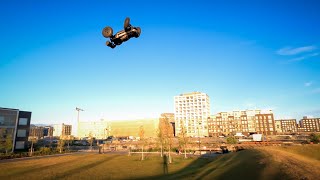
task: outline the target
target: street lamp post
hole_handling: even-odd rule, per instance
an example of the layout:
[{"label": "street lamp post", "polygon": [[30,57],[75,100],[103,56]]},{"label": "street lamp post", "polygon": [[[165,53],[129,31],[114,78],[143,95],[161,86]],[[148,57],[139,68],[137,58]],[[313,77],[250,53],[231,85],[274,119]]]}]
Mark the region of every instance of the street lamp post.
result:
[{"label": "street lamp post", "polygon": [[79,121],[79,117],[80,111],[85,111],[83,109],[76,107],[76,111],[78,111],[77,116],[77,122],[78,132],[77,133],[79,137],[79,123],[80,125]]},{"label": "street lamp post", "polygon": [[199,122],[198,129],[198,136],[199,150],[199,155],[201,155],[201,151],[200,142],[200,126],[199,128],[200,124]]}]

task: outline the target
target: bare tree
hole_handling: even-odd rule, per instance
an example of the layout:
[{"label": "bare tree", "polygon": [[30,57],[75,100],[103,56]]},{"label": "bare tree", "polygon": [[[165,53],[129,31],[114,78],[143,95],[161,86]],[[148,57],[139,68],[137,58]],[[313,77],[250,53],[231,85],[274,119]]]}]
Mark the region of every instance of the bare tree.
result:
[{"label": "bare tree", "polygon": [[65,141],[64,139],[61,135],[60,138],[58,142],[58,148],[60,153],[62,153],[63,147],[64,149]]},{"label": "bare tree", "polygon": [[168,152],[169,162],[170,163],[172,163],[171,152],[171,150],[173,142],[173,128],[170,122],[169,123],[169,118],[167,116],[163,116],[165,117],[160,118],[159,127],[159,139],[161,144],[162,142],[162,146],[166,148]]},{"label": "bare tree", "polygon": [[90,151],[92,151],[92,148],[94,139],[91,131],[89,134],[88,140],[89,140],[90,147]]},{"label": "bare tree", "polygon": [[162,118],[159,119],[158,132],[158,138],[160,145],[161,152],[160,154],[162,158],[163,156],[163,149],[165,144],[166,138],[166,134],[165,130],[166,132],[165,123],[165,118],[160,117]]},{"label": "bare tree", "polygon": [[37,141],[35,137],[36,136],[32,136],[31,138],[30,136],[31,143],[30,152],[30,156],[33,156],[34,149],[34,145]]},{"label": "bare tree", "polygon": [[187,132],[184,124],[181,120],[180,126],[181,124],[181,130],[179,136],[180,134],[179,139],[179,141],[183,147],[184,151],[184,158],[187,158],[186,151],[187,144],[189,140],[187,136]]},{"label": "bare tree", "polygon": [[4,149],[5,151],[5,146],[4,135],[4,131],[3,133],[4,129],[0,129],[0,151],[1,153]]},{"label": "bare tree", "polygon": [[35,131],[33,128],[32,132],[32,136],[30,137],[31,143],[30,152],[30,156],[33,156],[34,149],[34,145],[37,141],[35,135]]},{"label": "bare tree", "polygon": [[142,155],[141,160],[144,160],[144,147],[145,141],[144,143],[145,138],[144,140],[145,132],[143,126],[140,126],[139,133],[140,140],[142,145],[142,154],[141,152]]},{"label": "bare tree", "polygon": [[168,146],[169,156],[169,163],[172,163],[171,151],[173,142],[173,128],[168,120],[166,123],[167,127],[166,125],[167,129],[167,135],[168,145],[169,147]]}]

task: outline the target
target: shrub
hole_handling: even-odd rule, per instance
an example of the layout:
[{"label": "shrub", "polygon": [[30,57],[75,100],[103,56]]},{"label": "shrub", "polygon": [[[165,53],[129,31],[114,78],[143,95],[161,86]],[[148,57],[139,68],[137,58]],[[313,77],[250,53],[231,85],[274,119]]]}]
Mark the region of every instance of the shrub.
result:
[{"label": "shrub", "polygon": [[40,151],[41,155],[42,154],[48,155],[46,154],[51,154],[51,149],[47,147],[41,147],[39,151]]},{"label": "shrub", "polygon": [[237,143],[237,139],[235,138],[236,137],[230,136],[226,138],[227,144],[236,144]]},{"label": "shrub", "polygon": [[311,135],[310,133],[309,140],[310,138],[310,142],[312,142],[316,144],[320,142],[320,134],[312,133]]}]

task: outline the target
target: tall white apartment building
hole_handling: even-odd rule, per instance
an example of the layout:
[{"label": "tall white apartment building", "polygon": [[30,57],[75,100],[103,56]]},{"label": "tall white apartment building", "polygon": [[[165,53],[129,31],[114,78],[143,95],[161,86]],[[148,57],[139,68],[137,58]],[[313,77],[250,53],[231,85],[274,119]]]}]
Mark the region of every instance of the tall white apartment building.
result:
[{"label": "tall white apartment building", "polygon": [[194,136],[192,137],[201,136],[208,136],[208,125],[207,120],[210,115],[210,100],[209,96],[205,93],[197,92],[188,93],[182,94],[174,97],[174,107],[175,111],[174,111],[176,135],[180,136],[183,129],[187,136]]}]

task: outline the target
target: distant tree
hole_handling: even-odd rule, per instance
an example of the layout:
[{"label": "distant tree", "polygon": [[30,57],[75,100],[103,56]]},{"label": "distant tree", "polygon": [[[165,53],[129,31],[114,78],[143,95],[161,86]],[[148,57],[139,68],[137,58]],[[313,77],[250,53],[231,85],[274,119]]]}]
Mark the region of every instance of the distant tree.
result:
[{"label": "distant tree", "polygon": [[173,142],[173,128],[169,122],[167,122],[167,129],[168,127],[167,132],[168,145],[169,147],[168,146],[169,153],[169,163],[172,163],[171,151]]},{"label": "distant tree", "polygon": [[13,141],[12,134],[11,133],[7,135],[5,142],[5,149],[7,155],[8,153],[8,152],[12,151],[13,145]]},{"label": "distant tree", "polygon": [[181,124],[181,130],[179,136],[180,134],[179,138],[179,142],[183,148],[184,150],[184,158],[187,158],[186,151],[186,149],[189,139],[187,136],[187,132],[183,122],[181,120],[180,126]]},{"label": "distant tree", "polygon": [[312,133],[311,133],[309,137],[310,141],[311,142],[315,143],[315,144],[320,142],[320,134]]},{"label": "distant tree", "polygon": [[30,152],[30,156],[33,156],[33,153],[35,148],[34,147],[37,141],[38,140],[34,137],[36,136],[32,136],[30,137],[31,143]]},{"label": "distant tree", "polygon": [[33,156],[34,148],[35,144],[37,141],[36,137],[35,136],[35,130],[31,131],[34,132],[31,134],[33,135],[28,138],[31,140],[30,155],[31,156]]},{"label": "distant tree", "polygon": [[0,149],[4,150],[7,155],[8,153],[8,152],[12,151],[13,145],[13,136],[12,133],[14,132],[9,129],[3,128],[5,129],[0,129]]},{"label": "distant tree", "polygon": [[5,138],[5,132],[4,134],[5,129],[0,128],[0,152],[4,152],[5,150],[5,140],[4,142]]},{"label": "distant tree", "polygon": [[92,151],[92,149],[94,138],[92,132],[90,132],[89,135],[88,139],[89,141],[90,147],[90,151]]},{"label": "distant tree", "polygon": [[57,148],[58,148],[60,153],[62,153],[65,143],[65,141],[63,137],[60,137],[59,141],[58,142]]},{"label": "distant tree", "polygon": [[140,126],[139,132],[140,142],[142,146],[141,160],[144,160],[144,149],[145,141],[144,143],[145,139],[145,132],[143,126]]},{"label": "distant tree", "polygon": [[160,118],[159,121],[158,133],[158,137],[160,145],[161,152],[160,154],[162,158],[163,156],[163,149],[165,144],[166,138],[166,134],[165,130],[166,132],[165,123],[165,118]]},{"label": "distant tree", "polygon": [[163,119],[162,124],[162,128],[164,141],[164,145],[165,145],[168,152],[169,163],[172,163],[171,150],[173,142],[173,128],[170,122],[169,123],[169,118],[167,118],[166,115]]},{"label": "distant tree", "polygon": [[226,139],[227,143],[230,144],[236,144],[237,143],[237,139],[233,136],[228,136]]}]

